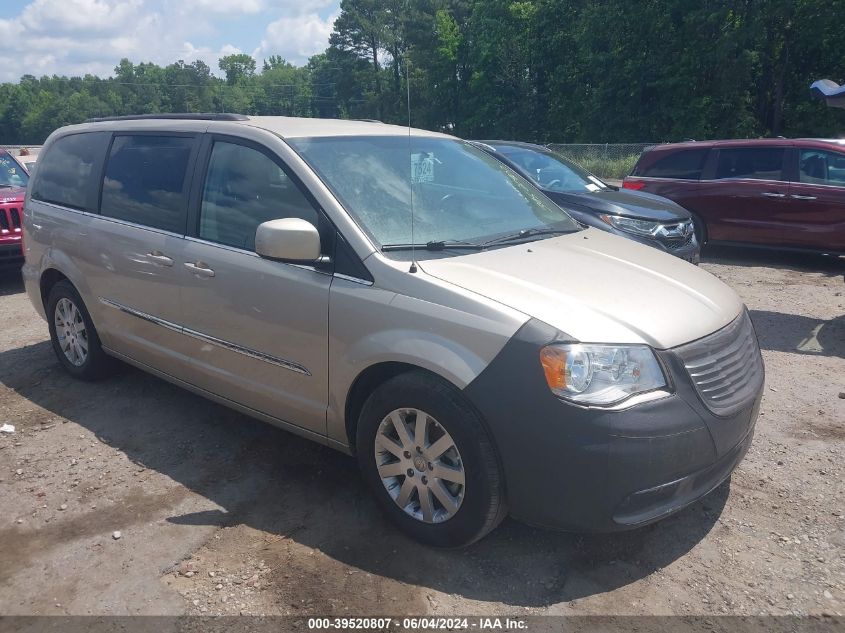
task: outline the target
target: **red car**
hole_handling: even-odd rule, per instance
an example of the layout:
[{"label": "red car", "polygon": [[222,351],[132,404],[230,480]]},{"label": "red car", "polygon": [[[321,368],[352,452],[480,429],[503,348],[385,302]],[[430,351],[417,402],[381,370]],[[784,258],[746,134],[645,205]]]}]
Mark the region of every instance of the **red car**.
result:
[{"label": "red car", "polygon": [[19,268],[23,265],[22,234],[23,204],[29,177],[25,170],[7,151],[0,149],[0,270],[11,268]]},{"label": "red car", "polygon": [[731,243],[808,250],[839,254],[845,253],[845,141],[812,139],[779,139],[770,139],[689,142],[654,146],[641,155],[630,176],[625,178],[623,186],[629,189],[647,191],[673,200],[692,213],[700,243]]}]

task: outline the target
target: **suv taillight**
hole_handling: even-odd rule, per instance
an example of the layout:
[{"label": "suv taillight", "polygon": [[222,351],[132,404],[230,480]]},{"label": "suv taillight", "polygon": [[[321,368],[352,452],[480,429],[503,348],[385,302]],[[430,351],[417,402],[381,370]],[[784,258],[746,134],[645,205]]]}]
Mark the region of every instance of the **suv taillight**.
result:
[{"label": "suv taillight", "polygon": [[623,182],[623,188],[627,189],[636,190],[640,190],[644,188],[646,184],[645,182],[636,180],[629,180],[627,177]]}]

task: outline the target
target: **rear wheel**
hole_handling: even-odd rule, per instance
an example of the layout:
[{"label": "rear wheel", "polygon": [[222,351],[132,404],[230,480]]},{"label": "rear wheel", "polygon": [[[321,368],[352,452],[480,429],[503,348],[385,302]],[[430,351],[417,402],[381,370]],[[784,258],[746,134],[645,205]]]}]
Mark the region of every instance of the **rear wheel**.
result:
[{"label": "rear wheel", "polygon": [[404,532],[425,543],[442,547],[461,547],[480,539],[495,527],[506,514],[504,487],[494,447],[480,419],[456,388],[425,372],[411,372],[396,377],[381,385],[367,400],[362,410],[357,432],[358,461],[363,474],[385,512]]},{"label": "rear wheel", "polygon": [[73,285],[66,281],[60,281],[51,288],[47,304],[47,315],[52,345],[58,360],[69,373],[78,378],[85,380],[94,380],[106,374],[111,364],[110,358],[103,352],[98,335],[84,303]]}]

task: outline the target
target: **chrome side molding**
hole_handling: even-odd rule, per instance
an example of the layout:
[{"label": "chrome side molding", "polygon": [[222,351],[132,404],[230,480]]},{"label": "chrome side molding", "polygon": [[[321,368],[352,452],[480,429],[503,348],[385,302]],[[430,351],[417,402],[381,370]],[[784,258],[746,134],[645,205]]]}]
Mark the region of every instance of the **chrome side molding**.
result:
[{"label": "chrome side molding", "polygon": [[295,362],[281,358],[203,333],[141,311],[103,297],[99,297],[99,301],[105,305],[135,317],[173,331],[252,358],[298,373],[308,376],[313,375],[307,368]]}]

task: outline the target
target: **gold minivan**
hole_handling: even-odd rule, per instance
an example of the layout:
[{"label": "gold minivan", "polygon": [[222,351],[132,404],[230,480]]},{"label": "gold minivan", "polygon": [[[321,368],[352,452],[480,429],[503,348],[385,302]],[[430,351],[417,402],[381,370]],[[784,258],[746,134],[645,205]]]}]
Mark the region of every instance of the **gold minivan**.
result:
[{"label": "gold minivan", "polygon": [[79,379],[102,378],[115,357],[228,406],[355,456],[384,512],[401,528],[421,541],[440,546],[462,546],[483,537],[509,513],[532,524],[578,530],[620,530],[656,521],[702,497],[727,478],[750,446],[765,374],[753,327],[738,295],[710,274],[661,251],[580,225],[532,184],[480,149],[447,135],[372,122],[230,115],[158,115],[105,119],[59,129],[48,138],[27,194],[24,227],[26,289],[37,310],[46,318],[58,362]]}]

